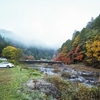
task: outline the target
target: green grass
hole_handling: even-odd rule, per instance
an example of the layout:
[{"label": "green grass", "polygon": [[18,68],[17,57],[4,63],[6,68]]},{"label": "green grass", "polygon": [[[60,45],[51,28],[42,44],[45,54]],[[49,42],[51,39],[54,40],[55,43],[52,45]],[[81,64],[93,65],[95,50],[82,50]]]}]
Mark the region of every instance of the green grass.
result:
[{"label": "green grass", "polygon": [[26,82],[29,78],[41,78],[41,76],[40,72],[32,69],[33,70],[29,69],[23,69],[20,71],[21,66],[18,66],[14,68],[0,68],[0,100],[23,100],[21,99],[21,95],[22,94],[18,93],[18,89],[21,88],[22,84]]},{"label": "green grass", "polygon": [[[38,79],[42,77],[43,77],[40,72],[34,69],[28,68],[24,66],[26,65],[19,65],[21,66],[17,66],[13,68],[0,68],[0,100],[47,100],[47,99],[44,98],[48,98],[48,100],[53,100],[57,100],[50,97],[49,97],[40,91],[29,92],[27,87],[24,85],[23,84],[28,81],[26,80],[33,79]],[[75,98],[76,96],[77,100],[86,100],[87,97],[89,98],[88,100],[91,100],[90,99],[91,96],[94,100],[99,100],[100,96],[100,88],[96,89],[98,88],[88,88],[82,85],[82,86],[79,84],[76,90],[76,87],[68,82],[65,81],[59,78],[60,77],[52,76],[54,77],[49,77],[48,80],[49,81],[53,83],[62,93],[62,97],[61,95],[62,100],[75,100]],[[22,89],[24,91],[18,91]],[[91,95],[91,93],[93,94],[95,95]],[[19,69],[23,68],[22,69],[22,70]],[[74,99],[71,98],[73,98],[74,96]],[[93,96],[95,97],[92,97]]]}]

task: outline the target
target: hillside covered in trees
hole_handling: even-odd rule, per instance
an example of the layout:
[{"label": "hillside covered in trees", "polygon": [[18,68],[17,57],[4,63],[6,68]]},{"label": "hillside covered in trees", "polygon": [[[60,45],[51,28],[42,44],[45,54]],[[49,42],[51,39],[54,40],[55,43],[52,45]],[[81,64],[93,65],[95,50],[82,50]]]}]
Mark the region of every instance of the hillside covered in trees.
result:
[{"label": "hillside covered in trees", "polygon": [[2,49],[9,45],[9,43],[4,40],[4,39],[0,34],[0,56],[2,56],[1,53],[2,53]]},{"label": "hillside covered in trees", "polygon": [[95,18],[96,19],[91,18],[91,21],[87,23],[86,27],[85,27],[80,31],[76,31],[73,33],[72,40],[68,39],[70,40],[68,40],[64,43],[63,43],[61,47],[58,51],[57,58],[56,56],[55,60],[62,61],[67,64],[76,63],[82,62],[83,63],[86,65],[92,66],[92,67],[96,68],[100,68],[100,14],[99,16]]},{"label": "hillside covered in trees", "polygon": [[30,47],[29,45],[29,47],[24,45],[20,43],[10,39],[6,39],[4,36],[3,38],[0,34],[0,57],[4,56],[2,54],[2,50],[8,46],[10,46],[20,49],[22,53],[20,57],[22,59],[26,59],[30,60],[37,59],[42,59],[40,58],[45,59],[52,59],[53,56],[55,51],[53,49],[47,48],[38,47],[34,47],[34,45]]}]

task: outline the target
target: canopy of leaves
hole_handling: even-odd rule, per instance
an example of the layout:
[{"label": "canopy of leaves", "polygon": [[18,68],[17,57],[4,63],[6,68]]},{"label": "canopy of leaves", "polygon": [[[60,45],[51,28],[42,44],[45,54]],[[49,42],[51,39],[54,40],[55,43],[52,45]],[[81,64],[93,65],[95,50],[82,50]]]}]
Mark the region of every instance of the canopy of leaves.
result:
[{"label": "canopy of leaves", "polygon": [[70,51],[72,47],[72,40],[68,39],[64,44],[63,42],[61,49],[64,47],[66,47],[68,51]]},{"label": "canopy of leaves", "polygon": [[75,48],[78,44],[80,35],[77,35],[74,40],[73,44],[72,44]]},{"label": "canopy of leaves", "polygon": [[11,59],[18,60],[20,58],[21,54],[21,50],[16,48],[12,46],[9,46],[5,47],[2,51],[2,56],[6,58]]},{"label": "canopy of leaves", "polygon": [[68,61],[64,59],[70,59],[70,63],[81,62],[85,63],[85,64],[89,63],[94,66],[96,62],[96,66],[94,67],[99,66],[99,67],[96,68],[100,68],[100,19],[100,15],[95,19],[92,18],[90,22],[88,22],[88,24],[79,32],[80,31],[76,31],[73,33],[72,40],[68,40],[64,43],[63,43],[59,52],[56,60],[61,60],[65,63]]},{"label": "canopy of leaves", "polygon": [[42,58],[45,59],[49,59],[47,60],[52,59],[53,56],[55,51],[53,49],[49,49],[39,48],[34,47],[30,47],[28,48],[21,48],[21,50],[23,51],[23,55],[24,59],[26,56],[30,56],[30,55],[34,57],[34,59],[38,59],[37,60]]}]

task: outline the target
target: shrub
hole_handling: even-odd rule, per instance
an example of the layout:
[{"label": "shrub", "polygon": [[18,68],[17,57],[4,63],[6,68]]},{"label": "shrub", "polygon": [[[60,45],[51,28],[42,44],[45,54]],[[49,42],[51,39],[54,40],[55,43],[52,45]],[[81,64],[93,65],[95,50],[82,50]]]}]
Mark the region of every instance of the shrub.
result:
[{"label": "shrub", "polygon": [[73,89],[75,90],[74,93],[73,97],[75,97],[71,100],[99,100],[100,96],[100,89],[96,88],[98,87],[93,87],[89,88],[91,87],[86,87],[85,85],[79,84],[79,87],[77,89]]},{"label": "shrub", "polygon": [[58,76],[54,76],[50,77],[47,77],[47,80],[52,83],[60,90],[62,94],[60,98],[62,99],[60,100],[99,100],[100,96],[100,87],[99,85],[97,89],[97,87],[92,87],[90,88],[84,85],[80,84],[76,87],[69,82],[66,81],[62,79]]}]

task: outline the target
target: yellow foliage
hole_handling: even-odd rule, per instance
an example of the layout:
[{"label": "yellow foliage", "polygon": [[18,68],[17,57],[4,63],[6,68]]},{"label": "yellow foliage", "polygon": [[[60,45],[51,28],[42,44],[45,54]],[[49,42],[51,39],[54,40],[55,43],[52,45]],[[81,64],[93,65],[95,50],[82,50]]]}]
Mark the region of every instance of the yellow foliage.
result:
[{"label": "yellow foliage", "polygon": [[96,40],[100,40],[100,36],[98,35],[97,34],[94,38],[94,42]]},{"label": "yellow foliage", "polygon": [[9,46],[5,47],[2,51],[2,56],[10,59],[18,59],[21,54],[21,50],[15,47],[11,46]]},{"label": "yellow foliage", "polygon": [[93,42],[91,50],[92,50],[93,54],[94,58],[95,56],[100,62],[100,41],[98,40],[97,40]]},{"label": "yellow foliage", "polygon": [[66,46],[65,45],[62,49],[62,51],[60,53],[61,56],[67,56],[68,55],[68,51]]},{"label": "yellow foliage", "polygon": [[87,57],[92,57],[92,55],[91,44],[92,44],[91,41],[87,41],[86,43],[86,47],[87,51],[86,53]]},{"label": "yellow foliage", "polygon": [[77,46],[78,44],[79,39],[79,35],[75,37],[73,44],[73,46]]},{"label": "yellow foliage", "polygon": [[85,60],[89,63],[93,60],[91,59],[90,59]]},{"label": "yellow foliage", "polygon": [[100,61],[100,57],[98,57],[98,61]]},{"label": "yellow foliage", "polygon": [[86,42],[86,48],[87,52],[86,53],[87,57],[93,57],[97,58],[98,61],[100,61],[100,40],[98,40],[100,37],[100,35],[99,37],[98,35],[94,37],[94,41],[93,42],[89,41]]},{"label": "yellow foliage", "polygon": [[87,57],[92,57],[92,53],[88,52],[86,53]]}]

